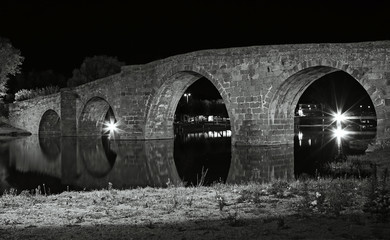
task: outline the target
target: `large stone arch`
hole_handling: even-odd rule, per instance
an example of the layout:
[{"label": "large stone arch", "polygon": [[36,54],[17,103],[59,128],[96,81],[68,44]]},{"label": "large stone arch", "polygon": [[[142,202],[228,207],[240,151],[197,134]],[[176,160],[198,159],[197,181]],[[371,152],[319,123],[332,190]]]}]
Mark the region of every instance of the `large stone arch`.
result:
[{"label": "large stone arch", "polygon": [[51,109],[45,111],[42,116],[40,121],[39,126],[38,134],[41,136],[57,136],[61,135],[61,121],[60,117],[57,113],[57,112]]},{"label": "large stone arch", "polygon": [[102,130],[104,125],[104,121],[106,116],[108,112],[112,113],[114,120],[115,118],[115,114],[113,109],[107,100],[101,97],[91,97],[85,104],[82,110],[78,119],[78,136],[98,136],[102,135]]},{"label": "large stone arch", "polygon": [[269,104],[268,121],[272,135],[286,143],[293,143],[294,129],[294,111],[301,96],[310,85],[320,78],[328,74],[339,71],[343,71],[347,73],[361,85],[366,91],[374,105],[379,125],[381,116],[378,112],[378,108],[377,107],[383,104],[383,100],[379,99],[378,98],[380,90],[376,87],[370,84],[367,78],[366,74],[370,72],[370,68],[354,68],[347,64],[333,60],[320,59],[302,62],[291,69],[281,74],[282,82],[278,88],[273,92],[273,96]]},{"label": "large stone arch", "polygon": [[[174,137],[174,133],[173,126],[174,116],[178,102],[188,87],[199,79],[203,77],[207,78],[216,88],[219,92],[224,102],[231,122],[234,121],[231,111],[230,102],[226,92],[219,81],[210,74],[204,70],[187,65],[185,66],[180,66],[168,70],[162,79],[162,85],[157,90],[149,103],[145,127],[145,139],[169,139]],[[234,138],[234,132],[232,127],[232,138]]]}]

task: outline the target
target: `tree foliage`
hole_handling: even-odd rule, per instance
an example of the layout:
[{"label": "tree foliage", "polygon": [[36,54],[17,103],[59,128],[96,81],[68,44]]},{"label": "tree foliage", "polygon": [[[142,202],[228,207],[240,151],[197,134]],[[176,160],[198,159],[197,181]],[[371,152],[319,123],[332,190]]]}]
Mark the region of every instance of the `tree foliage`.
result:
[{"label": "tree foliage", "polygon": [[73,76],[68,80],[67,85],[70,87],[81,85],[92,81],[112,75],[120,72],[121,68],[124,64],[124,62],[120,62],[116,57],[113,57],[102,55],[101,56],[87,57],[84,60],[79,69],[73,69]]},{"label": "tree foliage", "polygon": [[57,86],[47,86],[43,88],[29,89],[22,89],[15,93],[15,101],[21,101],[38,97],[52,94],[56,93],[60,91],[60,88]]},{"label": "tree foliage", "polygon": [[66,77],[50,69],[41,71],[34,70],[27,72],[29,73],[24,73],[18,74],[10,81],[8,85],[10,93],[15,93],[22,89],[26,89],[43,88],[49,86],[57,86],[61,88],[66,87],[67,81]]},{"label": "tree foliage", "polygon": [[6,95],[7,89],[7,81],[9,80],[9,76],[20,72],[20,66],[22,63],[24,59],[21,55],[21,54],[20,50],[14,48],[11,43],[8,39],[0,38],[0,97],[4,97]]}]

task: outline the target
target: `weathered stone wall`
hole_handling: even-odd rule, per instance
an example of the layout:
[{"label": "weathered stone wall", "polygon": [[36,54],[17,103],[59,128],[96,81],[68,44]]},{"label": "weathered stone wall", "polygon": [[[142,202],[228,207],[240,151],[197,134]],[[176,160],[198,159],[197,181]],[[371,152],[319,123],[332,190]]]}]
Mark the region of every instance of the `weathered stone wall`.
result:
[{"label": "weathered stone wall", "polygon": [[[232,144],[245,145],[268,145],[293,143],[294,110],[300,97],[308,86],[321,77],[336,71],[343,71],[349,74],[361,84],[366,90],[374,104],[378,120],[378,139],[390,139],[390,87],[390,41],[338,44],[309,44],[262,46],[199,51],[171,57],[143,65],[123,67],[121,73],[80,86],[62,93],[66,99],[61,101],[61,120],[68,119],[62,126],[63,135],[74,135],[83,131],[82,122],[88,115],[102,116],[108,107],[112,108],[116,119],[120,122],[121,133],[117,136],[122,139],[164,139],[173,137],[173,120],[177,104],[188,87],[201,77],[207,77],[219,91],[225,103],[231,121],[232,137]],[[39,123],[38,117],[31,118],[26,115],[13,113],[14,118],[19,127],[32,130]],[[92,99],[100,98],[106,107],[91,107]],[[31,101],[42,110],[49,103]],[[22,103],[25,109],[35,106]],[[93,122],[98,123],[99,119],[95,118]]]},{"label": "weathered stone wall", "polygon": [[49,95],[14,103],[9,105],[10,110],[9,113],[9,122],[14,126],[23,129],[32,133],[33,134],[38,134],[39,130],[39,126],[42,118],[46,111],[52,110],[60,116],[61,112],[60,106],[61,98],[60,92],[56,94]]},{"label": "weathered stone wall", "polygon": [[226,105],[232,123],[232,143],[243,145],[266,145],[292,143],[293,137],[294,111],[296,104],[306,88],[316,80],[325,75],[337,71],[345,71],[358,81],[367,91],[375,106],[378,119],[378,138],[390,138],[388,131],[390,126],[388,113],[390,100],[388,83],[390,75],[390,42],[367,42],[363,43],[337,44],[312,44],[267,46],[201,51],[173,57],[145,65],[144,80],[153,79],[153,91],[151,95],[151,101],[147,102],[148,112],[146,119],[145,138],[171,138],[172,115],[178,100],[189,85],[195,81],[199,75],[204,76],[210,80],[219,91]]},{"label": "weathered stone wall", "polygon": [[61,109],[60,115],[61,127],[62,136],[76,136],[77,134],[76,109],[77,95],[70,89],[68,89],[64,88],[66,89],[61,89],[61,94],[60,92],[61,99],[59,108]]},{"label": "weathered stone wall", "polygon": [[[95,116],[105,115],[109,107],[112,109],[116,120],[120,122],[120,127],[121,131],[118,137],[124,139],[144,139],[144,134],[143,130],[144,120],[145,103],[149,97],[145,89],[149,87],[147,91],[151,92],[151,84],[147,87],[143,86],[143,81],[136,70],[130,73],[126,71],[80,86],[74,89],[77,95],[76,108],[77,109],[75,119],[77,119],[78,132],[84,135],[92,135],[87,133],[87,129],[83,129],[82,125],[89,125],[82,120],[90,120],[94,119],[95,125],[99,125],[98,121],[102,119]],[[98,130],[91,127],[92,131]],[[91,117],[93,115],[96,117]]]}]

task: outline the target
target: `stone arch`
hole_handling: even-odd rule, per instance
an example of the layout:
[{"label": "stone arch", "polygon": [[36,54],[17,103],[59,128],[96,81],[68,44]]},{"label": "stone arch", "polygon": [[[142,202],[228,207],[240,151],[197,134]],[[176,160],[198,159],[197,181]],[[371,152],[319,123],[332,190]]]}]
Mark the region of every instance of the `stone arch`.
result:
[{"label": "stone arch", "polygon": [[[207,78],[216,88],[220,94],[224,102],[231,122],[233,121],[229,99],[225,90],[219,80],[215,79],[211,74],[201,69],[186,65],[174,68],[167,71],[162,79],[162,84],[156,91],[149,104],[145,128],[145,139],[169,139],[174,137],[174,133],[173,126],[174,116],[178,102],[188,87],[196,81],[203,77]],[[234,136],[234,132],[232,127],[232,140]]]},{"label": "stone arch", "polygon": [[100,97],[93,97],[88,100],[84,106],[78,119],[78,136],[98,136],[102,135],[102,131],[104,122],[107,114],[111,114],[115,120],[115,114],[113,109],[106,99]]},{"label": "stone arch", "polygon": [[328,74],[339,71],[344,71],[354,78],[366,91],[374,104],[378,119],[378,109],[377,111],[378,102],[383,102],[377,99],[378,92],[379,90],[368,83],[366,73],[370,72],[370,69],[354,68],[347,64],[332,60],[320,59],[322,60],[315,60],[302,62],[290,70],[284,72],[281,76],[282,84],[273,92],[273,96],[269,104],[268,121],[272,135],[286,143],[293,143],[294,128],[294,110],[300,98],[306,89],[314,82],[320,78]]},{"label": "stone arch", "polygon": [[39,129],[38,132],[40,136],[57,136],[61,135],[61,122],[60,117],[57,113],[57,112],[51,109],[45,111],[41,118],[39,125]]}]

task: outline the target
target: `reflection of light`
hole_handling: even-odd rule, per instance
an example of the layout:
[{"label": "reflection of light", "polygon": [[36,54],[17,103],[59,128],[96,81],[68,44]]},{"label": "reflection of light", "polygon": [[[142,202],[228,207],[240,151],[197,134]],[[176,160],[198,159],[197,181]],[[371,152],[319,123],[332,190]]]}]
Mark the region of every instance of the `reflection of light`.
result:
[{"label": "reflection of light", "polygon": [[349,133],[343,129],[339,128],[335,129],[334,128],[333,133],[334,137],[339,138],[343,138]]},{"label": "reflection of light", "polygon": [[302,142],[303,134],[300,130],[298,134],[299,146],[302,146]]},{"label": "reflection of light", "polygon": [[343,114],[339,112],[338,112],[334,114],[333,113],[334,121],[337,121],[335,122],[340,123],[346,120],[346,116]]},{"label": "reflection of light", "polygon": [[333,135],[336,139],[337,137],[337,142],[340,147],[341,142],[341,139],[346,137],[349,133],[349,132],[343,129],[339,126],[336,128],[338,129],[334,129],[333,131]]},{"label": "reflection of light", "polygon": [[214,138],[227,137],[231,137],[231,130],[226,130],[224,131],[211,131],[196,133],[189,133],[185,136],[188,138],[202,138],[200,137],[209,138]]}]

